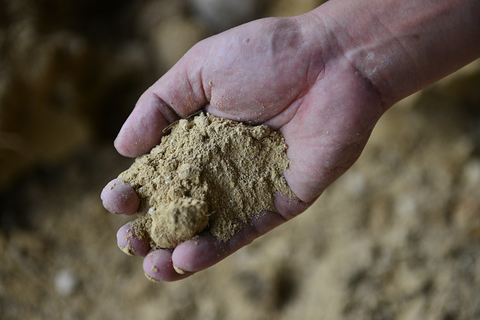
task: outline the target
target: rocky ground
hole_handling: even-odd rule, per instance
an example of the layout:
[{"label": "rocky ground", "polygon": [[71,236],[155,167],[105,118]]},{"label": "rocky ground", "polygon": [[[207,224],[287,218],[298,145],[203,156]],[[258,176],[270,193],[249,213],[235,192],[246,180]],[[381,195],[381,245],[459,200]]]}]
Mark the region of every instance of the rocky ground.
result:
[{"label": "rocky ground", "polygon": [[126,256],[116,246],[115,231],[130,219],[111,215],[104,210],[99,199],[100,191],[107,182],[129,166],[131,161],[116,154],[111,142],[125,117],[142,91],[173,63],[196,41],[235,23],[266,15],[291,15],[305,12],[319,3],[312,0],[245,1],[230,19],[211,20],[212,13],[238,1],[59,1],[4,0],[0,7],[0,319],[396,319],[480,319],[480,60],[429,88],[402,101],[382,118],[363,154],[351,170],[332,185],[311,209],[212,268],[180,282],[153,284],[144,277],[140,259]]}]

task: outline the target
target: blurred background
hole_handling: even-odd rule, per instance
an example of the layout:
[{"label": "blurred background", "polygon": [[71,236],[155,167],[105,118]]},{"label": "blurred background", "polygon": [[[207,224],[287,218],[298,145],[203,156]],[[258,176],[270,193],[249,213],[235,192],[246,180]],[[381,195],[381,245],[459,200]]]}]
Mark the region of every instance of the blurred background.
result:
[{"label": "blurred background", "polygon": [[480,319],[480,60],[475,62],[436,84],[402,101],[382,118],[363,154],[353,168],[330,187],[316,204],[304,214],[253,243],[216,266],[181,282],[153,284],[143,276],[142,259],[125,256],[116,246],[116,230],[130,218],[113,216],[103,209],[99,196],[104,185],[133,162],[116,154],[112,141],[141,93],[168,69],[197,41],[246,21],[266,16],[290,16],[307,12],[320,4],[322,0],[83,0],[0,0],[0,319],[440,319],[445,320]]}]

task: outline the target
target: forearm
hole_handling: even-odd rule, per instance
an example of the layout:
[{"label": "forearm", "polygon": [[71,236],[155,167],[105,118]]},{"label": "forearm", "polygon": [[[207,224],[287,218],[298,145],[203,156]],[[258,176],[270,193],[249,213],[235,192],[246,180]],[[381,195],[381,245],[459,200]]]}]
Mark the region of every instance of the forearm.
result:
[{"label": "forearm", "polygon": [[374,87],[379,93],[385,107],[389,107],[394,103],[436,81],[467,64],[480,56],[480,1],[473,0],[331,0],[305,16],[320,21],[331,45],[342,58],[346,58]]}]

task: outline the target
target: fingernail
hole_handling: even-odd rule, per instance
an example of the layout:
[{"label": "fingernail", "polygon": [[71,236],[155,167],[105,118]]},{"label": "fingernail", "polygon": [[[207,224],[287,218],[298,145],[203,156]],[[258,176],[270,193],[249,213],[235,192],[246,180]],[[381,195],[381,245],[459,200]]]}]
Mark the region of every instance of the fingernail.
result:
[{"label": "fingernail", "polygon": [[146,239],[142,238],[136,236],[135,232],[132,228],[132,222],[129,222],[118,230],[117,235],[117,245],[122,251],[128,255],[133,256],[141,256],[143,257],[147,255],[150,250],[150,246],[148,241]]},{"label": "fingernail", "polygon": [[145,273],[144,272],[145,277],[149,280],[154,283],[158,283],[161,282],[151,277],[149,274]]},{"label": "fingernail", "polygon": [[119,249],[123,251],[126,254],[130,256],[136,256],[136,253],[134,249],[129,245],[128,245],[124,247],[123,247],[119,245],[118,244]]},{"label": "fingernail", "polygon": [[[130,244],[130,243],[134,236],[132,231],[129,227],[127,232],[125,236],[123,236],[123,241],[117,241],[117,245],[121,251],[122,250],[125,254],[132,256],[136,256],[136,252],[134,249]],[[118,231],[117,235],[117,239],[118,239],[122,236],[120,235],[122,228],[126,227],[124,226]]]},{"label": "fingernail", "polygon": [[183,275],[183,273],[184,275],[186,271],[183,270],[179,268],[174,265],[173,266],[174,270],[179,274]]}]

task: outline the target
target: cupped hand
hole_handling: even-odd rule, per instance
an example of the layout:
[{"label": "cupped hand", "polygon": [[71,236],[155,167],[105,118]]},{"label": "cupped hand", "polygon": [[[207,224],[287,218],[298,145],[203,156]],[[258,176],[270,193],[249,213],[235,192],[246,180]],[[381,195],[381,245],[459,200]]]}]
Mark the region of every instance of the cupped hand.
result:
[{"label": "cupped hand", "polygon": [[[142,95],[133,111],[123,126],[115,142],[115,148],[124,156],[135,157],[146,153],[161,141],[162,129],[172,122],[202,109],[213,115],[253,124],[265,124],[282,133],[288,146],[288,157],[292,162],[285,176],[288,185],[301,201],[293,201],[282,195],[276,196],[275,205],[278,213],[268,212],[255,218],[226,243],[220,242],[207,233],[198,238],[182,243],[173,250],[149,251],[148,243],[137,238],[128,224],[118,231],[118,243],[121,248],[128,248],[131,254],[144,256],[144,271],[151,279],[166,281],[179,280],[213,265],[245,245],[308,208],[332,182],[347,170],[358,158],[375,124],[384,111],[378,94],[370,83],[346,58],[323,22],[307,14],[291,18],[268,18],[249,23],[199,42],[170,70]],[[115,179],[102,192],[103,205],[112,212],[129,215],[135,213],[138,207],[138,198],[129,185]]]}]

